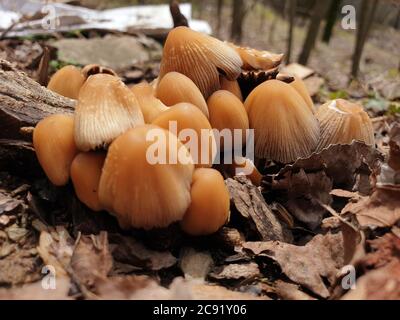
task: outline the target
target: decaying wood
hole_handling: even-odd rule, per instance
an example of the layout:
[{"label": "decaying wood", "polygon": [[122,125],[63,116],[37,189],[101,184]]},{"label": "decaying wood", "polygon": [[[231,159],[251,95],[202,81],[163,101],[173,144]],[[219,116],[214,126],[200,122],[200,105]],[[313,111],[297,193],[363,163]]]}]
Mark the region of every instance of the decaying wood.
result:
[{"label": "decaying wood", "polygon": [[252,184],[245,176],[238,176],[233,179],[228,179],[226,183],[229,190],[233,205],[239,213],[255,230],[263,241],[280,241],[291,242],[291,237],[286,225],[277,218],[265,201],[259,189]]},{"label": "decaying wood", "polygon": [[37,163],[31,142],[32,138],[32,128],[42,119],[52,114],[63,113],[73,113],[74,101],[63,97],[48,90],[11,65],[8,61],[0,59],[0,164],[1,170],[19,171],[23,169],[25,173],[30,173],[34,172],[33,168],[37,168]]},{"label": "decaying wood", "polygon": [[4,144],[5,139],[29,142],[31,138],[19,130],[23,127],[34,127],[41,119],[52,114],[63,113],[73,113],[74,100],[68,99],[54,93],[46,89],[22,72],[13,67],[8,61],[0,59],[0,123],[1,127],[0,136]]}]

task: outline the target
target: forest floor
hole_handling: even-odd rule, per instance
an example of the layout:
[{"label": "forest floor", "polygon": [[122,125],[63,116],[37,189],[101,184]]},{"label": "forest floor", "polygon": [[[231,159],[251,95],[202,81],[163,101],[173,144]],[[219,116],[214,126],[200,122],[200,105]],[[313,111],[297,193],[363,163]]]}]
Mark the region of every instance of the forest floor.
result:
[{"label": "forest floor", "polygon": [[[40,172],[17,175],[4,171],[0,172],[0,299],[32,298],[37,299],[214,299],[400,299],[400,202],[399,170],[400,166],[400,128],[398,124],[400,75],[397,68],[400,54],[400,33],[389,30],[374,30],[365,50],[360,81],[357,85],[349,85],[350,60],[354,43],[352,33],[337,30],[329,46],[319,43],[314,51],[309,65],[323,82],[318,85],[313,95],[317,105],[331,98],[350,98],[363,102],[372,116],[376,134],[377,149],[358,142],[343,146],[334,146],[290,165],[266,164],[263,187],[259,189],[243,178],[226,179],[231,196],[231,221],[215,235],[200,238],[188,237],[175,225],[165,230],[146,232],[139,230],[123,231],[108,213],[93,213],[78,201],[71,185],[61,188],[54,188]],[[246,21],[243,44],[276,52],[285,52],[287,24],[278,18],[272,38],[259,30],[270,30],[274,16],[267,12],[263,16],[268,18],[262,28],[260,15],[252,11]],[[3,40],[2,56],[34,76],[40,47],[35,40],[24,40],[17,54],[26,54],[25,58],[18,57],[9,40]],[[150,65],[132,66],[120,74],[125,79],[135,76],[134,82],[154,77],[158,70]],[[298,54],[306,29],[298,27],[295,33],[294,58]],[[226,23],[220,37],[227,39]],[[356,280],[355,290],[349,290]],[[30,58],[31,63],[20,63]],[[206,10],[204,16],[212,14]]]}]

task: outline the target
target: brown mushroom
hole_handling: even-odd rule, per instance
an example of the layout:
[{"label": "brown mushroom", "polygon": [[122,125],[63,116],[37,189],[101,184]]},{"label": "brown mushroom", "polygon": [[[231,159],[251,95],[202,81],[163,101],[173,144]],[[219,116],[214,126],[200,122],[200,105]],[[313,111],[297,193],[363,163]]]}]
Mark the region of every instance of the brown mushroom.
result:
[{"label": "brown mushroom", "polygon": [[56,72],[51,78],[49,82],[47,87],[48,89],[61,95],[73,99],[77,99],[81,88],[85,81],[84,77],[81,73],[80,69],[76,67],[71,65],[67,65]]},{"label": "brown mushroom", "polygon": [[166,111],[161,114],[151,123],[167,130],[171,129],[172,133],[177,135],[180,141],[188,148],[197,167],[211,167],[216,154],[216,145],[212,128],[208,120],[200,110],[193,105],[188,103],[181,103],[171,107]]},{"label": "brown mushroom", "polygon": [[198,88],[191,79],[184,75],[177,72],[170,72],[163,77],[158,84],[156,92],[156,97],[161,100],[164,104],[168,106],[172,106],[181,103],[190,103],[199,108],[204,114],[208,119],[209,113],[206,102],[202,94]]},{"label": "brown mushroom", "polygon": [[143,114],[140,109],[138,101],[132,91],[118,78],[107,74],[98,74],[89,77],[81,89],[78,100],[75,112],[75,139],[78,149],[85,152],[106,146],[112,142],[118,136],[131,128],[144,124]]},{"label": "brown mushroom", "polygon": [[229,219],[230,197],[222,175],[216,170],[212,169],[201,168],[195,170],[193,177],[193,181],[191,189],[191,203],[185,215],[180,223],[182,230],[186,232],[187,234],[195,236],[209,235],[218,231]]},{"label": "brown mushroom", "polygon": [[74,159],[71,166],[71,179],[78,199],[87,206],[94,211],[101,211],[102,207],[99,202],[98,191],[100,179],[106,155],[105,153],[99,152],[90,152],[86,153],[79,153]]},{"label": "brown mushroom", "polygon": [[321,125],[321,137],[317,149],[319,151],[334,144],[350,144],[354,140],[360,141],[365,143],[368,145],[374,145],[375,143],[373,126],[370,118],[361,105],[341,99],[330,101],[319,108],[316,115]]},{"label": "brown mushroom", "polygon": [[100,181],[99,198],[102,207],[114,214],[123,228],[133,227],[146,229],[163,228],[182,219],[190,203],[190,188],[194,167],[193,162],[186,148],[180,143],[176,137],[168,131],[153,125],[145,125],[130,130],[120,136],[110,145]]},{"label": "brown mushroom", "polygon": [[[224,129],[230,130],[232,139],[229,143],[226,143],[225,139],[220,139],[219,144],[221,148],[226,147],[230,148],[230,150],[224,150],[229,151],[233,149],[231,148],[240,149],[246,144],[247,137],[246,135],[249,128],[249,120],[244,105],[232,92],[221,90],[214,93],[207,101],[210,114],[210,120],[211,126],[219,131],[221,138]],[[238,144],[239,141],[234,141],[233,138],[236,138],[235,130],[240,130],[241,134],[241,145]]]},{"label": "brown mushroom", "polygon": [[303,99],[296,90],[286,83],[276,80],[269,80],[255,88],[246,100],[245,105],[249,117],[250,127],[255,130],[255,153],[258,158],[269,159],[283,163],[288,163],[296,160],[299,158],[309,156],[315,149],[318,143],[320,135],[319,123]]},{"label": "brown mushroom", "polygon": [[243,96],[238,81],[236,80],[231,81],[226,79],[225,77],[221,76],[220,79],[221,90],[226,90],[232,93],[242,102],[243,102]]},{"label": "brown mushroom", "polygon": [[200,90],[206,100],[214,91],[220,90],[219,75],[223,75],[229,80],[235,80],[241,72],[242,61],[237,52],[227,44],[217,39],[201,33],[192,30],[186,27],[179,27],[171,30],[165,43],[159,76],[161,80],[167,73],[175,71],[184,74],[192,80]]},{"label": "brown mushroom", "polygon": [[84,77],[86,79],[93,75],[98,74],[106,74],[114,76],[117,76],[116,72],[113,70],[109,68],[102,66],[98,64],[90,64],[83,67],[82,72],[82,74]]},{"label": "brown mushroom", "polygon": [[295,77],[295,80],[289,84],[302,96],[302,97],[312,112],[315,113],[315,109],[314,104],[307,88],[303,80],[297,77]]},{"label": "brown mushroom", "polygon": [[67,184],[69,180],[71,163],[78,152],[74,140],[74,119],[72,115],[59,114],[47,117],[39,122],[33,132],[33,145],[39,162],[50,181],[57,186],[62,186]]},{"label": "brown mushroom", "polygon": [[151,85],[146,82],[142,82],[142,83],[135,85],[131,87],[132,92],[134,93],[138,101],[143,114],[145,123],[149,124],[158,116],[169,108],[163,104],[160,100],[155,97],[155,90]]},{"label": "brown mushroom", "polygon": [[262,181],[263,177],[255,165],[250,159],[238,156],[233,159],[233,164],[225,164],[225,169],[231,177],[237,176],[244,175],[257,187],[261,186]]}]

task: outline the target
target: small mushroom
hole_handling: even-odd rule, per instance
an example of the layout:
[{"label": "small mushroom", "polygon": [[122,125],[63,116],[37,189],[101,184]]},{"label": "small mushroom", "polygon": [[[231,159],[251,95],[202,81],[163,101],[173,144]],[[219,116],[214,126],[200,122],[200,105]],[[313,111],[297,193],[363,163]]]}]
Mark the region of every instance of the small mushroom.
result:
[{"label": "small mushroom", "polygon": [[89,77],[81,89],[78,100],[75,112],[75,139],[78,149],[84,152],[101,148],[109,144],[117,137],[129,129],[144,124],[144,119],[137,100],[132,91],[118,78],[107,74],[98,74]]},{"label": "small mushroom", "polygon": [[82,68],[82,74],[84,77],[86,79],[93,75],[98,74],[106,74],[114,76],[117,76],[116,72],[113,70],[109,68],[96,64],[89,64]]},{"label": "small mushroom", "polygon": [[178,27],[170,31],[165,43],[160,70],[160,81],[167,73],[175,71],[184,74],[192,80],[200,90],[206,100],[214,91],[220,90],[219,76],[223,75],[229,80],[236,80],[241,72],[242,61],[236,50],[232,48],[227,44],[217,39],[201,33],[192,30],[186,27]]},{"label": "small mushroom", "polygon": [[207,104],[202,94],[198,88],[193,82],[193,81],[184,75],[177,72],[171,72],[166,74],[158,84],[156,94],[157,98],[161,100],[164,104],[168,106],[172,106],[181,103],[190,103],[199,108],[204,114],[208,119],[209,115]]},{"label": "small mushroom", "polygon": [[[161,114],[151,123],[167,130],[171,129],[177,131],[172,133],[176,134],[180,141],[188,148],[197,167],[211,167],[216,154],[216,145],[211,125],[209,121],[200,110],[193,105],[188,103],[181,103],[171,107],[166,111]],[[189,132],[190,129],[193,132]]]},{"label": "small mushroom", "polygon": [[234,130],[240,130],[242,135],[241,138],[241,142],[240,147],[234,139],[227,144],[224,138],[219,141],[221,149],[225,146],[231,146],[231,149],[226,151],[232,150],[232,148],[241,149],[246,143],[247,136],[246,135],[249,128],[249,120],[244,105],[232,92],[221,90],[214,93],[207,101],[210,114],[210,122],[213,128],[218,130],[222,137],[223,129],[230,129],[232,138],[236,138]]},{"label": "small mushroom", "polygon": [[243,62],[242,69],[247,71],[252,70],[268,70],[276,67],[280,65],[284,56],[283,54],[275,54],[268,51],[262,51],[247,47],[240,47],[230,43],[229,45],[234,49],[235,49],[240,56]]},{"label": "small mushroom", "polygon": [[[155,228],[164,228],[173,223],[181,220],[190,204],[190,189],[194,168],[193,162],[186,148],[180,143],[176,137],[168,131],[153,125],[145,125],[129,130],[120,136],[110,145],[100,181],[99,192],[99,199],[102,207],[114,214],[123,228],[142,228],[147,230]],[[167,159],[157,159],[153,157],[159,157]]]},{"label": "small mushroom", "polygon": [[368,115],[364,110],[362,106],[342,99],[339,99],[330,101],[319,108],[316,115],[321,127],[321,138],[318,145],[317,150],[321,150],[333,144],[350,144],[354,140],[361,141],[368,145],[374,145],[375,143],[373,126],[371,120]]},{"label": "small mushroom", "polygon": [[238,81],[236,80],[231,81],[226,79],[225,77],[221,76],[220,78],[221,90],[226,90],[232,93],[242,102],[243,102],[243,96]]},{"label": "small mushroom", "polygon": [[315,109],[314,104],[307,88],[303,80],[299,78],[295,77],[295,80],[289,84],[302,96],[302,97],[312,112],[315,113]]},{"label": "small mushroom", "polygon": [[250,159],[242,157],[236,156],[233,160],[233,164],[225,164],[225,169],[231,177],[237,176],[244,175],[257,187],[261,186],[262,181],[263,177],[255,165]]},{"label": "small mushroom", "polygon": [[192,236],[200,236],[213,234],[219,230],[229,220],[230,198],[225,182],[221,174],[217,170],[211,169],[201,168],[195,170],[193,177],[193,181],[191,189],[191,203],[180,224],[183,231]]},{"label": "small mushroom", "polygon": [[81,88],[85,81],[85,79],[82,74],[80,69],[76,67],[71,65],[67,65],[56,72],[51,78],[48,84],[47,88],[50,90],[70,99],[77,99]]},{"label": "small mushroom", "polygon": [[149,84],[145,82],[140,83],[131,87],[132,92],[134,93],[138,101],[143,114],[145,123],[149,124],[158,116],[169,108],[163,104],[160,100],[155,97],[155,91],[153,87]]},{"label": "small mushroom", "polygon": [[269,80],[255,88],[246,100],[245,105],[249,117],[250,127],[255,130],[255,153],[258,158],[274,160],[283,163],[288,163],[296,160],[299,158],[309,156],[315,149],[318,143],[320,135],[320,130],[318,121],[297,91],[288,84],[277,80]]},{"label": "small mushroom", "polygon": [[71,163],[78,152],[74,140],[74,120],[73,116],[64,114],[59,114],[57,115],[52,115],[40,121],[36,126],[33,133],[33,145],[39,162],[45,173],[51,182],[57,186],[63,186],[67,184],[69,180]]},{"label": "small mushroom", "polygon": [[100,179],[106,155],[105,153],[99,152],[90,152],[86,153],[79,153],[74,159],[71,166],[71,179],[78,199],[87,206],[94,211],[101,211],[102,207],[99,202],[98,191]]}]

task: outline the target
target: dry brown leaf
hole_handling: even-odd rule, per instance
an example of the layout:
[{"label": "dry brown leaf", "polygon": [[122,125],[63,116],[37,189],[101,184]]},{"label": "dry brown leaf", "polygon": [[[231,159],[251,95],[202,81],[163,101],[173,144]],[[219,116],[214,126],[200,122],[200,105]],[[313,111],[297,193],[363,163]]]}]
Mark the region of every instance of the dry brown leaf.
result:
[{"label": "dry brown leaf", "polygon": [[275,293],[281,298],[285,300],[317,300],[299,289],[301,287],[295,284],[286,282],[279,280],[278,279],[275,283],[274,293]]},{"label": "dry brown leaf", "polygon": [[44,289],[41,281],[15,288],[9,289],[0,289],[0,300],[64,300],[71,299],[68,294],[70,287],[70,279],[66,277],[57,278],[55,289]]},{"label": "dry brown leaf", "polygon": [[383,267],[369,272],[356,281],[356,289],[348,292],[342,299],[345,300],[400,300],[400,260],[397,259]]},{"label": "dry brown leaf", "polygon": [[244,264],[231,264],[216,268],[210,275],[211,278],[218,280],[230,280],[249,279],[258,278],[261,274],[258,265],[255,263],[248,263]]},{"label": "dry brown leaf", "polygon": [[291,235],[288,231],[286,226],[280,221],[278,219],[266,203],[259,189],[252,184],[245,176],[238,176],[233,179],[227,179],[226,183],[230,193],[232,203],[241,216],[251,224],[252,228],[256,230],[261,239],[265,241],[272,240],[276,240],[288,242],[291,242]]},{"label": "dry brown leaf", "polygon": [[265,256],[270,258],[277,262],[286,276],[294,282],[299,284],[312,291],[323,298],[328,298],[330,293],[324,282],[324,278],[328,280],[329,284],[333,285],[337,278],[338,272],[344,264],[344,251],[343,236],[341,233],[335,234],[328,233],[328,234],[315,236],[311,241],[304,246],[297,246],[289,244],[277,242],[248,242],[243,244],[243,248],[258,256]]},{"label": "dry brown leaf", "polygon": [[18,200],[8,195],[1,192],[0,193],[0,214],[6,213],[10,213],[11,212],[17,208],[22,204],[22,200]]},{"label": "dry brown leaf", "polygon": [[113,234],[109,236],[111,244],[111,251],[114,259],[119,262],[133,266],[138,268],[152,270],[156,271],[174,266],[176,264],[177,260],[171,253],[166,251],[164,252],[154,251],[146,248],[145,246],[135,239],[131,237],[124,237],[117,234]]},{"label": "dry brown leaf", "polygon": [[95,293],[97,289],[97,284],[101,279],[105,279],[111,270],[113,264],[112,257],[109,250],[107,232],[102,232],[97,236],[93,235],[87,236],[80,236],[75,247],[71,260],[69,272],[74,281],[76,281],[82,290],[86,289]]}]

